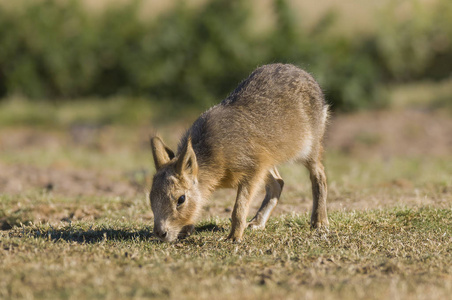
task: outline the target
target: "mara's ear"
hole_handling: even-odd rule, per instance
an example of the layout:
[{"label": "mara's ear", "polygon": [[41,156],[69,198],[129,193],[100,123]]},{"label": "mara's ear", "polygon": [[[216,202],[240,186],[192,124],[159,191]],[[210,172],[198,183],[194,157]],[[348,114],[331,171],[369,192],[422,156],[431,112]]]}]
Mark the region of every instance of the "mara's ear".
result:
[{"label": "mara's ear", "polygon": [[176,163],[176,169],[177,173],[182,175],[185,174],[191,175],[196,177],[198,173],[198,166],[196,156],[193,149],[191,141],[191,137],[187,138],[187,143],[180,154],[178,159]]},{"label": "mara's ear", "polygon": [[158,170],[165,164],[175,157],[174,152],[166,146],[160,138],[156,136],[156,137],[151,138],[150,142],[151,144],[151,148],[154,160],[154,165],[155,163],[156,170]]}]

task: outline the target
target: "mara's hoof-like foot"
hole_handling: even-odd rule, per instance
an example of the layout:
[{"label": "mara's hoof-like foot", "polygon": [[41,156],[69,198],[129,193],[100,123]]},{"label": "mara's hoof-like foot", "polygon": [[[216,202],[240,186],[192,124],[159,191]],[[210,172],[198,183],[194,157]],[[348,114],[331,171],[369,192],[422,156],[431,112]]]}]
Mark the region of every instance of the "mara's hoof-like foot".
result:
[{"label": "mara's hoof-like foot", "polygon": [[265,224],[262,224],[262,222],[258,222],[256,219],[252,219],[248,224],[248,228],[250,228],[252,230],[261,230],[265,229]]},{"label": "mara's hoof-like foot", "polygon": [[227,240],[229,240],[233,242],[234,243],[240,243],[242,242],[242,238],[240,235],[240,237],[235,235],[232,233],[230,233],[226,239]]},{"label": "mara's hoof-like foot", "polygon": [[194,225],[188,225],[184,227],[183,227],[181,231],[178,235],[179,240],[180,239],[183,239],[189,237],[195,230],[195,229]]},{"label": "mara's hoof-like foot", "polygon": [[329,226],[329,222],[327,218],[320,220],[312,220],[311,218],[311,228],[314,229],[328,228]]}]

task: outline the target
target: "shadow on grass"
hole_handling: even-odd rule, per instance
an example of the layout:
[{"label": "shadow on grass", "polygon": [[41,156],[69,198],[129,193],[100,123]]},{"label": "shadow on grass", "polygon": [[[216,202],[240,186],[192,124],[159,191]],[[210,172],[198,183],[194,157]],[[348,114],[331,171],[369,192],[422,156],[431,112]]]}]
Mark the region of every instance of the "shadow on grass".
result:
[{"label": "shadow on grass", "polygon": [[136,231],[133,231],[121,229],[109,229],[107,228],[95,230],[89,229],[90,230],[85,230],[66,228],[60,229],[51,229],[44,231],[37,231],[31,232],[32,236],[39,238],[45,238],[54,241],[65,240],[63,241],[82,243],[97,243],[108,240],[122,241],[143,240],[148,240],[151,242],[156,242],[158,241],[150,229],[144,229]]},{"label": "shadow on grass", "polygon": [[223,227],[221,227],[213,223],[209,223],[211,224],[205,224],[201,226],[199,226],[195,228],[195,232],[226,232],[226,229]]},{"label": "shadow on grass", "polygon": [[[42,238],[54,241],[65,240],[63,241],[82,243],[99,243],[107,240],[124,241],[128,241],[139,240],[137,241],[147,240],[154,243],[158,243],[161,241],[152,233],[152,228],[148,228],[135,231],[124,229],[112,229],[106,228],[93,230],[93,229],[84,230],[65,227],[66,228],[55,229],[53,228],[45,230],[34,230],[29,232],[28,236],[31,236],[35,238]],[[196,228],[194,234],[202,232],[225,232],[226,229],[215,224],[205,224]]]}]

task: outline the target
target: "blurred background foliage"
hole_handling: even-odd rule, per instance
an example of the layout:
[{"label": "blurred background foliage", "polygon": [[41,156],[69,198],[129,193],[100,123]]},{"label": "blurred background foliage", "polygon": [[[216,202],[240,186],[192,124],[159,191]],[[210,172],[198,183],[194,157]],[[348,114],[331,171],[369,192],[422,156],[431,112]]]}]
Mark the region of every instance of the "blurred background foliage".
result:
[{"label": "blurred background foliage", "polygon": [[[19,5],[0,8],[0,98],[19,96],[32,99],[46,99],[56,103],[90,97],[109,99],[114,96],[140,97],[168,103],[197,107],[206,107],[220,101],[244,78],[259,65],[275,62],[293,63],[309,71],[320,83],[328,100],[335,109],[344,111],[385,106],[388,98],[384,91],[390,84],[409,83],[419,80],[441,80],[450,78],[452,69],[452,1],[444,0],[426,10],[418,1],[388,1],[376,14],[376,30],[366,34],[346,35],[336,31],[337,15],[333,10],[328,11],[311,26],[301,27],[297,19],[304,17],[295,12],[287,0],[275,0],[271,2],[275,19],[273,27],[258,34],[252,29],[253,8],[251,2],[236,0],[207,0],[196,8],[190,7],[186,1],[179,1],[170,9],[154,18],[143,18],[140,14],[142,0],[117,3],[97,13],[90,13],[81,2],[74,0],[62,1],[54,0],[32,1],[21,0]],[[409,13],[401,13],[401,4],[408,8]]]}]

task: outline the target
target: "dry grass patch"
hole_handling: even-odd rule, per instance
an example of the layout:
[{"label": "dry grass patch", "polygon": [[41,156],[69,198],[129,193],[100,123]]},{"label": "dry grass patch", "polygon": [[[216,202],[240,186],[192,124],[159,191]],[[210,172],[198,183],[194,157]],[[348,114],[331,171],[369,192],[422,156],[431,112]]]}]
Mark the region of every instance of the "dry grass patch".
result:
[{"label": "dry grass patch", "polygon": [[0,293],[3,298],[112,298],[116,299],[154,297],[175,298],[266,298],[323,298],[329,299],[341,297],[367,299],[399,298],[440,299],[452,292],[451,254],[452,248],[452,210],[424,207],[413,209],[403,208],[354,212],[335,212],[331,214],[332,225],[329,231],[310,231],[307,215],[287,215],[272,219],[266,231],[247,232],[243,244],[235,244],[222,240],[229,229],[229,222],[223,219],[214,219],[202,222],[193,236],[173,244],[160,243],[152,236],[151,227],[139,222],[106,218],[93,222],[76,222],[55,226],[35,224],[1,233],[0,251],[2,279]]}]

